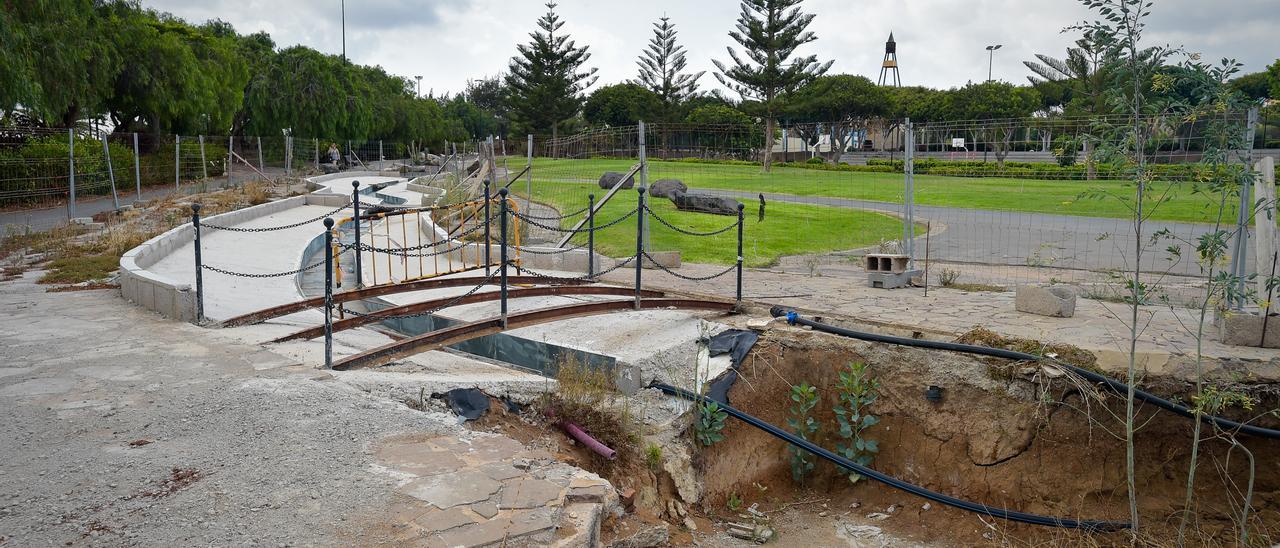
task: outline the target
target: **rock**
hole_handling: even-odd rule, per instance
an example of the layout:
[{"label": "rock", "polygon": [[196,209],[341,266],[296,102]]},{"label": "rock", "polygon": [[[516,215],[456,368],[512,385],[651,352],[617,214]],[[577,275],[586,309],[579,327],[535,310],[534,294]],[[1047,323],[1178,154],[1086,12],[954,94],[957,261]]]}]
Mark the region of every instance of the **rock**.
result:
[{"label": "rock", "polygon": [[686,529],[690,531],[696,531],[697,527],[695,522],[690,515],[690,517],[684,517],[683,524]]},{"label": "rock", "polygon": [[661,179],[654,182],[649,188],[649,194],[655,198],[669,198],[677,192],[684,193],[688,191],[688,187],[681,181],[677,179]]},{"label": "rock", "polygon": [[1272,316],[1265,322],[1266,326],[1265,342],[1263,338],[1263,317],[1257,314],[1243,313],[1229,313],[1218,317],[1216,321],[1218,325],[1221,342],[1226,345],[1239,346],[1273,348],[1280,348],[1280,317],[1273,311]]},{"label": "rock", "polygon": [[1015,309],[1020,312],[1030,313],[1044,316],[1068,318],[1074,316],[1077,296],[1074,288],[1060,285],[1051,286],[1021,285],[1017,287],[1015,299]]},{"label": "rock", "polygon": [[624,489],[619,493],[620,501],[624,508],[628,512],[633,512],[635,508],[636,489],[628,487]]},{"label": "rock", "polygon": [[681,210],[731,216],[736,216],[738,212],[739,202],[729,198],[701,195],[696,195],[679,192],[669,197],[674,205]]},{"label": "rock", "polygon": [[427,154],[425,161],[427,165],[434,166],[438,166],[442,165],[443,159],[441,156],[433,154]]},{"label": "rock", "polygon": [[640,527],[638,531],[628,536],[620,536],[609,543],[607,548],[649,548],[667,545],[670,539],[669,526],[665,523],[647,524]]},{"label": "rock", "polygon": [[866,515],[867,520],[868,519],[881,520],[885,520],[889,518],[889,514],[874,512]]},{"label": "rock", "polygon": [[319,165],[324,174],[329,174],[336,173],[340,170],[339,166],[333,163],[325,163]]},{"label": "rock", "polygon": [[[611,172],[606,172],[599,178],[598,185],[603,189],[612,189],[622,178],[624,174],[610,171]],[[622,183],[621,189],[632,189],[635,183],[634,176],[632,176]]]}]

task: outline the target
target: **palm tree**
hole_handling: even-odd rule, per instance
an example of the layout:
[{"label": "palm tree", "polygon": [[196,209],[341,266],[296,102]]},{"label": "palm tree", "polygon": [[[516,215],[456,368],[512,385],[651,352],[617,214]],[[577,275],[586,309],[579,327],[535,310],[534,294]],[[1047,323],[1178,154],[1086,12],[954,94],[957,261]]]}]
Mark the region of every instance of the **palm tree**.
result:
[{"label": "palm tree", "polygon": [[1027,77],[1031,84],[1039,88],[1052,84],[1062,85],[1064,93],[1063,102],[1064,110],[1087,114],[1101,114],[1105,112],[1104,94],[1111,69],[1118,58],[1117,43],[1112,35],[1098,30],[1089,30],[1075,43],[1076,47],[1068,48],[1066,58],[1058,59],[1042,54],[1036,54],[1038,61],[1024,61],[1024,65],[1034,74]]}]

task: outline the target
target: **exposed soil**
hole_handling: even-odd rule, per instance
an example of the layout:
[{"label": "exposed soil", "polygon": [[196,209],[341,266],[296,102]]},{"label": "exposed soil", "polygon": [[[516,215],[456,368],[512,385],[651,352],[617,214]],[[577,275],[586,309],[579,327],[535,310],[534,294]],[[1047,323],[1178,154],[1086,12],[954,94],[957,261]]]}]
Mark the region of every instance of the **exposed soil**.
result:
[{"label": "exposed soil", "polygon": [[[789,384],[809,383],[817,387],[822,400],[813,412],[823,428],[814,441],[831,449],[839,441],[833,412],[839,370],[854,360],[867,363],[881,384],[881,395],[873,409],[882,421],[868,432],[881,448],[871,467],[935,491],[994,506],[1071,518],[1128,520],[1128,504],[1124,469],[1123,399],[1112,395],[1085,398],[1080,388],[1035,366],[938,351],[874,344],[782,326],[766,333],[743,365],[741,378],[729,393],[731,405],[775,425],[786,426]],[[1013,538],[1028,542],[1085,540],[1054,529],[999,522],[936,504],[870,481],[851,482],[832,465],[820,462],[802,486],[793,483],[785,443],[731,418],[724,429],[726,440],[702,452],[700,466],[705,488],[704,511],[725,513],[731,495],[769,510],[788,502],[827,497],[825,517],[810,524],[816,526],[846,512],[862,517],[876,511],[890,516],[876,524],[899,538],[929,543],[973,545]],[[1191,421],[1148,406],[1139,410],[1136,459],[1140,511],[1147,532],[1171,538],[1180,517],[1191,444]],[[1238,535],[1229,516],[1237,514],[1248,473],[1245,452],[1218,438],[1203,442],[1196,488],[1198,522],[1194,537],[1207,544],[1229,542]],[[1238,440],[1253,453],[1257,466],[1250,536],[1269,546],[1280,532],[1280,442],[1243,437]],[[1090,538],[1100,544],[1127,543],[1126,532]],[[924,397],[929,385],[943,387],[943,399],[935,404]],[[802,540],[813,533],[779,528],[780,538]],[[1254,409],[1277,409],[1272,396]],[[1275,428],[1280,421],[1268,418],[1257,423]],[[1086,355],[1071,358],[1088,363]]]}]

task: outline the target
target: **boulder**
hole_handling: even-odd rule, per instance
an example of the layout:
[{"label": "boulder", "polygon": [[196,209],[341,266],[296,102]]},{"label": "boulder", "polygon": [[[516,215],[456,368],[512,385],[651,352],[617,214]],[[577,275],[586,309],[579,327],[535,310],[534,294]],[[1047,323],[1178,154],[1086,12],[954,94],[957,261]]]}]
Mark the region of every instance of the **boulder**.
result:
[{"label": "boulder", "polygon": [[433,154],[427,154],[425,159],[426,165],[435,166],[442,166],[443,159],[441,156]]},{"label": "boulder", "polygon": [[688,187],[681,181],[677,179],[660,179],[652,184],[649,189],[649,194],[655,198],[669,198],[677,192],[684,193],[688,191]]},{"label": "boulder", "polygon": [[[605,172],[600,178],[598,184],[602,189],[612,189],[622,178],[624,173],[611,172]],[[622,183],[621,189],[632,189],[635,183],[634,176],[632,176]]]},{"label": "boulder", "polygon": [[336,173],[342,170],[340,168],[337,164],[331,163],[325,163],[319,165],[324,174],[329,174]]},{"label": "boulder", "polygon": [[1074,316],[1077,296],[1075,289],[1068,286],[1057,285],[1053,286],[1022,285],[1017,287],[1015,298],[1015,309],[1020,312],[1030,313],[1044,316],[1068,318]]},{"label": "boulder", "polygon": [[702,195],[697,195],[678,192],[670,196],[670,199],[677,208],[683,211],[689,211],[731,216],[736,216],[738,212],[739,202],[730,198]]}]

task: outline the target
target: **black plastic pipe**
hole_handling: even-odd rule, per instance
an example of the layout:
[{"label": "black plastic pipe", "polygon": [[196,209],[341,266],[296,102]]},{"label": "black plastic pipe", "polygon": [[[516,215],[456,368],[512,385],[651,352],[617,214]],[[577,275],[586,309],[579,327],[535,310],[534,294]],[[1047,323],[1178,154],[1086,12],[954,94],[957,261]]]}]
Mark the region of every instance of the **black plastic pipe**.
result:
[{"label": "black plastic pipe", "polygon": [[[916,339],[856,331],[801,318],[798,313],[775,306],[770,310],[773,317],[786,317],[789,324],[808,326],[819,331],[861,340],[990,356],[1023,361],[1041,361],[1043,357],[1027,353],[988,347],[956,343]],[[1266,438],[1280,439],[1280,430],[1248,425],[1222,417],[1201,414],[1201,421],[1214,424],[1224,429]],[[1117,394],[1127,395],[1129,388],[1126,384],[1089,370],[1055,360],[1052,365],[1069,369],[1078,375],[1092,382],[1102,384]],[[1195,419],[1195,414],[1191,409],[1140,389],[1134,389],[1135,398],[1185,417]]]},{"label": "black plastic pipe", "polygon": [[[1121,521],[1079,520],[1034,514],[1010,510],[964,500],[926,489],[874,470],[854,462],[723,403],[716,402],[727,414],[790,444],[805,450],[840,467],[892,487],[941,504],[992,517],[1028,524],[1095,531],[1110,531],[1128,528],[1131,524]],[[662,383],[655,382],[649,386],[669,394],[700,403],[710,401],[705,397]]]}]

